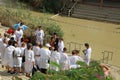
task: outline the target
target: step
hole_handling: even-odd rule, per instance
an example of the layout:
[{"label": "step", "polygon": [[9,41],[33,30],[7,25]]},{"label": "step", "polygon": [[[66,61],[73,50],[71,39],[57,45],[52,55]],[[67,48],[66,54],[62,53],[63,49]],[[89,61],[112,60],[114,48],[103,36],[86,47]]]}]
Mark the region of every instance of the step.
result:
[{"label": "step", "polygon": [[99,13],[94,11],[93,13],[93,11],[89,11],[81,10],[82,11],[77,12],[79,11],[74,11],[73,15],[74,14],[79,14],[77,15],[81,14],[94,16],[103,17],[107,17],[111,18],[120,19],[120,15],[111,14],[105,13],[107,14]]},{"label": "step", "polygon": [[100,7],[87,5],[80,5],[80,4],[74,9],[78,9],[79,11],[79,9],[86,10],[99,11],[97,12],[101,11],[104,12],[104,11],[108,13],[115,13],[116,11],[116,14],[120,15],[120,9],[107,8],[103,7],[102,8]]},{"label": "step", "polygon": [[79,18],[88,19],[93,20],[106,21],[110,22],[119,23],[120,25],[120,20],[110,19],[106,18],[104,18],[100,17],[102,18],[93,16],[85,15],[79,15],[73,14],[72,17]]}]

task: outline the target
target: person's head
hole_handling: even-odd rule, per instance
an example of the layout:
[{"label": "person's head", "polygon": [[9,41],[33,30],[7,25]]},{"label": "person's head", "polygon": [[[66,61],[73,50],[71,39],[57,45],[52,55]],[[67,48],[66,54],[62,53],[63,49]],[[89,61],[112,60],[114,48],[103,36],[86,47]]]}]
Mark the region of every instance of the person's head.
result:
[{"label": "person's head", "polygon": [[4,37],[8,37],[8,34],[6,33],[4,33]]},{"label": "person's head", "polygon": [[42,28],[42,26],[38,26],[38,30],[41,30]]},{"label": "person's head", "polygon": [[35,46],[40,46],[40,43],[38,42],[36,42]]},{"label": "person's head", "polygon": [[18,43],[16,41],[14,44],[15,47],[18,47]]},{"label": "person's head", "polygon": [[84,44],[87,49],[89,48],[89,44],[87,43]]},{"label": "person's head", "polygon": [[29,50],[33,48],[33,45],[30,43],[27,44],[27,49]]},{"label": "person's head", "polygon": [[78,55],[80,51],[79,50],[75,50],[76,55]]},{"label": "person's head", "polygon": [[63,38],[59,38],[59,41],[63,41]]},{"label": "person's head", "polygon": [[53,33],[53,37],[56,38],[57,38],[57,33]]},{"label": "person's head", "polygon": [[11,37],[10,40],[14,41],[14,37]]},{"label": "person's head", "polygon": [[67,50],[67,48],[65,46],[63,49],[63,52],[66,52]]},{"label": "person's head", "polygon": [[26,44],[23,42],[21,45],[21,47],[25,47]]},{"label": "person's head", "polygon": [[57,45],[54,49],[54,51],[58,51],[58,47]]},{"label": "person's head", "polygon": [[24,23],[20,22],[20,26],[24,25]]},{"label": "person's head", "polygon": [[13,47],[14,43],[12,40],[9,40],[8,43],[9,47],[11,44]]},{"label": "person's head", "polygon": [[76,55],[76,53],[74,49],[72,52],[72,55]]}]

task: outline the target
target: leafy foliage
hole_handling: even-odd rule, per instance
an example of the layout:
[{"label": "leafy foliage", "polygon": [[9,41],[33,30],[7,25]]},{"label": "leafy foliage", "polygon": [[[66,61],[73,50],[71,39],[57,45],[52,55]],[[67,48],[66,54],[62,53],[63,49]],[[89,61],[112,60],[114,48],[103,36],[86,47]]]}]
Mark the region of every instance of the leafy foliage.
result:
[{"label": "leafy foliage", "polygon": [[[95,61],[94,61],[92,62],[91,63],[89,67],[82,62],[77,62],[80,66],[80,63],[82,67],[76,69],[72,69],[64,71],[58,71],[48,70],[48,73],[46,74],[41,74],[43,73],[38,72],[30,79],[33,80],[40,80],[38,79],[43,80],[46,79],[45,80],[113,80],[111,76],[109,76],[106,78],[105,79],[104,74],[102,70],[99,66],[99,63]],[[36,78],[38,75],[41,76],[45,75],[44,76],[44,79],[43,78],[43,77],[41,78]],[[55,62],[51,62],[52,65],[57,66]],[[99,75],[101,76],[98,76]]]}]

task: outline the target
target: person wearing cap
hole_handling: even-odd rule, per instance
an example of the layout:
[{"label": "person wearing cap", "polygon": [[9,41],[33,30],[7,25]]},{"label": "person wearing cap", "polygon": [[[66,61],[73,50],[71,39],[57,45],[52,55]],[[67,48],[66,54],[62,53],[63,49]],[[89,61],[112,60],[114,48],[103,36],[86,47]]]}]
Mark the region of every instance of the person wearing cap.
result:
[{"label": "person wearing cap", "polygon": [[44,31],[42,30],[42,26],[38,26],[40,27],[35,31],[36,40],[37,44],[38,42],[42,45],[43,45],[44,35]]},{"label": "person wearing cap", "polygon": [[32,51],[33,45],[30,43],[27,44],[27,49],[25,49],[25,72],[27,77],[30,77],[30,73],[32,72],[33,67],[35,64],[34,54],[33,49]]},{"label": "person wearing cap", "polygon": [[37,54],[40,54],[39,63],[39,65],[38,66],[41,72],[46,74],[47,70],[49,67],[49,61],[51,53],[49,49],[49,47],[51,47],[49,43],[46,43],[45,47],[44,47],[39,50]]},{"label": "person wearing cap", "polygon": [[88,43],[85,43],[84,45],[86,49],[83,50],[83,52],[85,56],[85,61],[88,66],[89,66],[90,61],[91,57],[91,54],[92,50]]}]

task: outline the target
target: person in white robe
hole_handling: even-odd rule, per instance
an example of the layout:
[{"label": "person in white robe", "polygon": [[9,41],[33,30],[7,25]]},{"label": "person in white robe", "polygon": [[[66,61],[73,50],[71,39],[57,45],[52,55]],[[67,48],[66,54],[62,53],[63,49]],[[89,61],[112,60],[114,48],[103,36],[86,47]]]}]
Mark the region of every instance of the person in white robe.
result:
[{"label": "person in white robe", "polygon": [[[58,48],[57,46],[54,50],[54,52],[53,50],[50,57],[50,61],[57,62],[55,63],[60,64],[59,60],[60,62],[60,53],[58,52]],[[57,71],[59,70],[59,68],[55,66],[51,65],[50,64],[50,69]]]},{"label": "person in white robe", "polygon": [[42,45],[43,45],[44,35],[44,31],[42,30],[42,26],[39,26],[39,30],[38,28],[35,32],[36,40],[36,42],[41,44]]},{"label": "person in white robe", "polygon": [[58,52],[62,53],[63,52],[64,44],[63,39],[61,38],[59,38],[58,45]]},{"label": "person in white robe", "polygon": [[16,39],[17,43],[18,41],[19,48],[21,45],[21,39],[23,36],[23,29],[22,31],[21,27],[17,27],[19,28],[15,31]]},{"label": "person in white robe", "polygon": [[85,61],[88,66],[89,66],[91,58],[91,54],[92,50],[88,43],[86,43],[84,44],[86,49],[84,50],[83,51],[83,52],[85,56]]},{"label": "person in white robe", "polygon": [[51,47],[49,43],[46,43],[45,47],[41,48],[38,52],[37,54],[40,54],[39,63],[38,68],[39,66],[39,68],[42,73],[46,73],[46,72],[49,67],[49,61],[51,53],[49,49],[49,47]]},{"label": "person in white robe", "polygon": [[24,73],[25,67],[24,65],[25,59],[23,61],[23,56],[25,56],[26,43],[23,42],[21,45],[20,50],[21,50],[22,62],[22,71],[20,71]]},{"label": "person in white robe", "polygon": [[40,55],[38,52],[40,48],[40,43],[36,43],[35,47],[34,45],[33,48],[35,59],[35,63],[37,67],[39,65],[39,61]]},{"label": "person in white robe", "polygon": [[17,72],[21,72],[22,62],[21,50],[20,47],[19,48],[17,43],[15,43],[15,49],[13,53],[14,66],[15,71]]},{"label": "person in white robe", "polygon": [[26,76],[29,77],[30,77],[30,73],[32,72],[33,67],[35,64],[34,53],[32,49],[32,47],[33,47],[31,43],[28,43],[27,45],[27,49],[25,49],[25,68]]},{"label": "person in white robe", "polygon": [[2,67],[3,69],[5,64],[4,59],[5,54],[4,56],[5,53],[5,50],[8,44],[8,42],[5,38],[3,41],[3,45],[1,42],[0,46],[1,44],[0,50],[1,48],[1,61]]},{"label": "person in white robe", "polygon": [[8,45],[5,50],[5,55],[4,53],[5,57],[4,56],[5,59],[4,60],[6,68],[7,66],[8,72],[12,72],[10,73],[12,74],[14,70],[13,67],[13,52],[15,49],[16,48],[12,45],[14,44],[13,41],[10,40],[8,43]]},{"label": "person in white robe", "polygon": [[84,59],[77,55],[78,54],[75,49],[74,51],[73,49],[72,54],[73,55],[69,57],[70,61],[70,68],[77,68],[81,66],[77,64],[77,60],[78,61],[84,62]]},{"label": "person in white robe", "polygon": [[63,50],[63,53],[60,54],[60,58],[61,70],[66,70],[70,69],[70,63],[69,58],[66,52],[67,52],[67,49],[65,47]]}]

